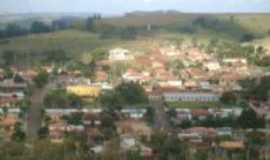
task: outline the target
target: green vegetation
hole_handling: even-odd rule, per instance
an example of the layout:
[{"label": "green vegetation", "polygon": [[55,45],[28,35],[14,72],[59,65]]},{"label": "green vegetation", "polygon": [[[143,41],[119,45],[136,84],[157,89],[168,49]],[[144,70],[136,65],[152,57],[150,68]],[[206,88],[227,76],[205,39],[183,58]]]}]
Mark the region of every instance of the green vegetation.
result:
[{"label": "green vegetation", "polygon": [[150,141],[150,146],[158,153],[156,158],[157,160],[172,159],[184,159],[184,151],[185,151],[183,143],[176,137],[178,136],[169,136],[165,133],[161,132],[157,132],[153,134]]},{"label": "green vegetation", "polygon": [[33,80],[36,86],[36,87],[41,88],[43,87],[48,83],[49,79],[49,75],[46,71],[42,70],[38,73],[38,74]]},{"label": "green vegetation", "polygon": [[255,129],[260,128],[265,128],[265,123],[266,123],[263,117],[261,118],[257,116],[256,112],[255,112],[251,109],[245,109],[242,113],[238,120],[239,124],[241,127],[242,128],[246,129],[251,128]]},{"label": "green vegetation", "polygon": [[193,109],[200,108],[216,108],[221,106],[221,103],[217,102],[168,102],[167,105],[170,108],[189,108]]},{"label": "green vegetation", "polygon": [[[55,20],[50,27],[41,22],[32,22],[29,33],[20,34],[21,30],[18,26],[10,24],[8,28],[12,31],[17,32],[14,38],[4,39],[0,41],[0,54],[10,50],[15,53],[15,59],[18,59],[17,63],[35,63],[39,59],[48,60],[43,56],[49,53],[59,53],[56,55],[65,55],[62,61],[72,58],[88,64],[96,53],[106,52],[108,48],[115,46],[125,46],[127,47],[138,46],[138,38],[141,42],[150,37],[154,37],[157,41],[162,40],[191,41],[196,37],[197,41],[205,45],[214,40],[220,41],[219,49],[217,53],[221,55],[221,57],[225,55],[229,57],[234,56],[247,56],[254,60],[254,54],[251,47],[241,47],[238,42],[243,42],[255,40],[255,44],[261,44],[267,48],[268,40],[260,41],[259,39],[266,37],[270,27],[268,21],[270,14],[186,14],[175,12],[154,12],[146,13],[130,13],[123,17],[102,18],[98,15],[77,21],[71,20]],[[136,47],[139,48],[146,48],[151,46],[144,45],[148,47]],[[22,36],[17,37],[17,34]],[[225,49],[230,48],[230,50]]]},{"label": "green vegetation", "polygon": [[129,107],[134,106],[138,106],[143,105],[144,107],[147,103],[148,105],[148,98],[144,90],[141,85],[137,83],[130,82],[128,83],[123,83],[118,85],[113,91],[107,92],[102,95],[101,95],[99,100],[102,106],[110,110],[120,109],[123,107],[127,106]]},{"label": "green vegetation", "polygon": [[249,99],[260,101],[266,101],[268,100],[270,85],[269,83],[270,77],[268,76],[264,77],[262,77],[259,81],[256,79],[248,79],[240,81],[241,86],[245,89],[244,90],[241,94],[242,98],[246,99],[247,100],[251,100]]},{"label": "green vegetation", "polygon": [[66,92],[66,90],[58,89],[55,90],[51,90],[46,96],[44,100],[44,105],[49,108],[65,108],[73,106],[78,107],[80,106],[81,102],[81,98],[73,94],[69,93]]}]

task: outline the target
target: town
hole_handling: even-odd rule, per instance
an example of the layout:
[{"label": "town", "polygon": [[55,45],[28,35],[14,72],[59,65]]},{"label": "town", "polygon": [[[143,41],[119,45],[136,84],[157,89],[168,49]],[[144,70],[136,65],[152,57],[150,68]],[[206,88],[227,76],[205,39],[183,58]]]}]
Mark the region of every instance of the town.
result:
[{"label": "town", "polygon": [[[169,147],[174,147],[174,141],[179,141],[188,146],[183,153],[179,150],[174,153],[187,159],[192,159],[197,156],[204,156],[209,158],[222,157],[226,159],[238,159],[244,156],[259,156],[263,159],[267,159],[270,153],[267,143],[270,132],[266,127],[269,115],[268,111],[270,103],[263,103],[254,99],[243,99],[239,100],[238,96],[247,88],[241,84],[241,80],[254,78],[258,80],[265,76],[259,68],[249,63],[246,58],[219,58],[213,53],[208,53],[203,49],[193,44],[188,44],[176,46],[167,42],[163,44],[153,44],[153,49],[146,53],[120,48],[109,49],[103,59],[96,61],[94,75],[90,77],[84,76],[81,70],[69,70],[64,65],[59,67],[52,65],[42,66],[37,69],[24,70],[11,65],[8,69],[1,69],[0,99],[1,103],[1,136],[4,141],[16,140],[23,141],[26,137],[37,138],[47,138],[53,143],[63,143],[68,136],[81,136],[85,138],[85,142],[88,147],[89,154],[98,157],[113,145],[120,144],[121,153],[138,152],[138,156],[151,159],[156,156],[158,148],[152,145],[154,136],[160,136],[169,141],[164,144],[172,142]],[[246,153],[246,147],[253,147],[252,143],[256,143],[252,149],[252,153]],[[121,71],[113,71],[119,65]],[[270,100],[267,93],[267,100]],[[173,139],[165,136],[171,136]]]},{"label": "town", "polygon": [[[30,12],[15,13],[9,12],[14,7],[19,10],[21,2],[14,0],[12,2],[17,2],[12,8],[7,2],[0,2],[0,160],[270,160],[270,10],[268,3],[259,9],[254,9],[264,3],[254,0],[250,0],[250,5],[237,0],[234,2],[175,2],[176,6],[170,6],[171,9],[179,5],[184,7],[191,6],[192,9],[182,9],[188,12],[164,9],[164,4],[173,5],[173,1],[160,4],[156,1],[148,0],[135,3],[135,1],[127,1],[126,4],[119,4],[119,0],[114,0],[105,5],[117,5],[117,12],[108,8],[89,13],[70,13],[64,6],[69,4],[74,4],[69,7],[76,9],[78,4],[90,4],[84,0],[79,2],[44,2],[44,6],[50,4],[57,12],[50,13],[36,12],[40,8],[30,8]],[[235,10],[223,10],[220,6],[237,6]],[[43,7],[43,3],[29,0],[29,6],[38,4]],[[138,3],[140,7],[128,9]],[[151,8],[140,11],[142,6]],[[212,4],[207,10],[200,9]],[[7,13],[1,11],[8,7]],[[60,13],[62,6],[65,13]],[[157,10],[154,6],[163,10]],[[266,13],[263,8],[268,9]]]}]

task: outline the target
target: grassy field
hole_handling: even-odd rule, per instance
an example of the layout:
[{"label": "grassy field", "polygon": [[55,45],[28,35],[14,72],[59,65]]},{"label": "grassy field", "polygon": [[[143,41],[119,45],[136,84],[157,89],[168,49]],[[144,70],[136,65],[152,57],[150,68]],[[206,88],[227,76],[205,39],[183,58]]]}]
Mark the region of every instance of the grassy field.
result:
[{"label": "grassy field", "polygon": [[233,18],[235,23],[252,32],[258,32],[263,33],[267,32],[270,28],[270,14],[264,13],[266,14],[195,14],[173,13],[167,13],[155,12],[151,13],[147,13],[139,15],[133,15],[121,17],[105,18],[103,21],[106,23],[113,24],[111,25],[123,27],[128,26],[145,26],[149,24],[160,26],[168,25],[183,24],[181,25],[191,24],[193,20],[197,18],[202,16],[220,19],[225,20],[230,20],[232,16]]},{"label": "grassy field", "polygon": [[200,108],[216,108],[221,106],[222,105],[218,102],[170,102],[166,104],[168,105],[167,106],[170,108],[189,108],[193,109]]},{"label": "grassy field", "polygon": [[[13,50],[26,53],[30,52],[33,53],[41,53],[44,51],[54,49],[62,49],[69,53],[75,57],[87,62],[90,58],[91,52],[97,49],[102,49],[107,50],[114,47],[123,47],[132,50],[146,52],[156,47],[159,42],[163,42],[165,40],[184,40],[188,42],[195,38],[201,43],[206,43],[213,38],[231,41],[234,40],[231,35],[225,33],[206,30],[199,31],[193,34],[170,31],[163,29],[159,30],[149,36],[140,36],[135,40],[130,41],[113,38],[111,39],[100,39],[98,35],[88,32],[76,30],[68,30],[42,34],[34,34],[26,36],[8,39],[8,43],[0,43],[0,53],[5,50]],[[154,12],[141,15],[132,15],[121,17],[106,18],[102,19],[103,23],[111,24],[117,27],[136,26],[145,26],[148,24],[171,27],[177,27],[184,25],[191,24],[193,20],[201,16],[212,17],[220,19],[230,20],[233,15],[234,22],[240,25],[244,28],[253,32],[264,33],[270,29],[270,14],[197,14],[171,13],[167,14],[158,12]],[[254,42],[255,44],[262,45],[270,50],[270,40],[269,36]]]},{"label": "grassy field", "polygon": [[0,52],[4,51],[5,50],[13,50],[21,52],[26,52],[39,53],[45,50],[52,49],[62,49],[69,53],[70,53],[74,55],[81,55],[81,54],[90,52],[96,48],[110,45],[114,44],[112,40],[100,40],[97,35],[87,32],[72,30],[65,30],[67,31],[62,31],[50,33],[42,34],[36,34],[20,37],[9,39],[9,43],[5,44],[0,44]]}]

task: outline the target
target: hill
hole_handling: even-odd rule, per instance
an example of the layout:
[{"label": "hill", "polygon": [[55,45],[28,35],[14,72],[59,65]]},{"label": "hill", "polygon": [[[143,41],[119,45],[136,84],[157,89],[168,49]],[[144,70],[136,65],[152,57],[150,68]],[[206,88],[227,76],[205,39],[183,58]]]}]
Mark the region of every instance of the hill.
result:
[{"label": "hill", "polygon": [[215,18],[219,20],[224,20],[229,21],[233,20],[236,24],[238,24],[245,29],[246,29],[252,32],[258,32],[263,33],[267,32],[270,28],[270,13],[253,14],[249,13],[245,14],[206,14],[184,13],[172,11],[164,12],[158,11],[160,12],[139,12],[129,13],[122,17],[117,17],[105,18],[103,21],[106,23],[113,24],[111,25],[123,27],[128,26],[140,26],[142,27],[148,25],[148,24],[160,26],[171,25],[184,25],[192,23],[192,21],[199,17],[202,17]]}]

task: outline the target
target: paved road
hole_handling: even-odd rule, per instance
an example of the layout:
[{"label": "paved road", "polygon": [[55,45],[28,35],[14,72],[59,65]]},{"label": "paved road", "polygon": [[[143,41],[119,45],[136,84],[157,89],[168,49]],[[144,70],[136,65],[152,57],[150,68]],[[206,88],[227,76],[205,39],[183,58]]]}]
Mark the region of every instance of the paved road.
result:
[{"label": "paved road", "polygon": [[154,106],[155,112],[155,120],[154,127],[155,129],[164,130],[168,130],[169,128],[168,118],[166,113],[165,110],[164,104],[162,100],[156,100],[151,102],[152,106]]},{"label": "paved road", "polygon": [[27,135],[30,139],[34,139],[37,138],[37,134],[39,129],[41,128],[42,122],[42,117],[43,101],[45,97],[50,89],[56,86],[56,81],[50,81],[46,86],[41,89],[36,88],[32,90],[32,95],[30,98],[31,103],[28,114],[27,127]]}]

